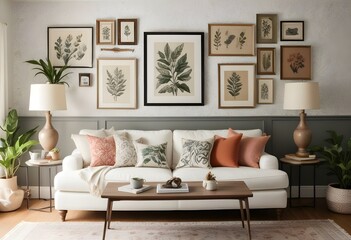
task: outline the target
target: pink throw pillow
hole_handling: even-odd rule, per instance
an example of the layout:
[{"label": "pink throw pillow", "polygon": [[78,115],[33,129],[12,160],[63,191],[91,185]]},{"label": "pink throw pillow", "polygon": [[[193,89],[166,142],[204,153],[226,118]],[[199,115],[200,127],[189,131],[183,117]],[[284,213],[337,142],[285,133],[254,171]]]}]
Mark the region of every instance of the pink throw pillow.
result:
[{"label": "pink throw pillow", "polygon": [[214,167],[238,167],[239,165],[238,160],[239,162],[239,146],[242,135],[243,134],[237,134],[231,137],[225,138],[216,135],[215,138],[214,145],[212,149],[211,156],[211,166]]},{"label": "pink throw pillow", "polygon": [[[243,136],[240,142],[239,157],[239,165],[252,167],[259,168],[259,161],[261,156],[265,149],[265,146],[268,141],[270,137],[270,136],[248,137]],[[229,129],[228,133],[228,137],[237,135],[240,133],[236,133],[233,129]]]},{"label": "pink throw pillow", "polygon": [[87,136],[88,141],[90,146],[91,156],[91,161],[90,165],[91,167],[100,166],[113,166],[115,163],[115,155],[116,151],[115,142],[113,136],[102,138],[91,136]]}]

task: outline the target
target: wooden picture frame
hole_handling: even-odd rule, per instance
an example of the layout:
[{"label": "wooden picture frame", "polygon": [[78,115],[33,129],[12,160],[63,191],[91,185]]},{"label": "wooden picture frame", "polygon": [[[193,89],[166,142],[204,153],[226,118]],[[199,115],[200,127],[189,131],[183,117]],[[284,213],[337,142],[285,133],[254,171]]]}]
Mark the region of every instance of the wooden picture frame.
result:
[{"label": "wooden picture frame", "polygon": [[275,48],[257,48],[257,75],[275,75]]},{"label": "wooden picture frame", "polygon": [[219,84],[218,91],[219,91],[218,98],[218,108],[236,108],[251,107],[255,107],[256,99],[256,91],[255,64],[247,64],[227,63],[218,64],[218,80]]},{"label": "wooden picture frame", "polygon": [[280,52],[281,54],[281,80],[311,80],[312,76],[312,65],[311,67],[312,62],[311,57],[312,57],[311,52],[311,46],[281,46]]},{"label": "wooden picture frame", "polygon": [[97,86],[97,109],[135,109],[137,106],[137,59],[133,58],[119,58],[107,59],[101,58],[97,60],[98,81]]},{"label": "wooden picture frame", "polygon": [[208,38],[209,56],[255,56],[255,24],[208,24],[209,37]]},{"label": "wooden picture frame", "polygon": [[274,88],[273,79],[269,78],[259,78],[257,81],[257,89],[258,97],[257,95],[258,103],[261,104],[271,104],[273,103],[274,93]]},{"label": "wooden picture frame", "polygon": [[116,43],[116,21],[113,19],[98,19],[100,20],[96,20],[96,44],[99,45],[115,45]]},{"label": "wooden picture frame", "polygon": [[93,27],[48,27],[47,32],[48,58],[51,62],[53,66],[57,67],[61,67],[65,65],[65,63],[71,68],[93,68],[93,55],[94,51],[93,46]]},{"label": "wooden picture frame", "polygon": [[304,21],[281,21],[280,24],[280,40],[283,41],[304,41]]},{"label": "wooden picture frame", "polygon": [[204,32],[144,32],[144,106],[200,106],[204,105]]},{"label": "wooden picture frame", "polygon": [[90,87],[92,85],[91,82],[91,73],[79,73],[79,87]]},{"label": "wooden picture frame", "polygon": [[257,43],[277,43],[277,31],[278,33],[277,24],[277,14],[256,14],[257,37]]},{"label": "wooden picture frame", "polygon": [[137,19],[119,19],[117,20],[118,24],[118,44],[121,45],[137,45],[137,27],[138,29]]}]

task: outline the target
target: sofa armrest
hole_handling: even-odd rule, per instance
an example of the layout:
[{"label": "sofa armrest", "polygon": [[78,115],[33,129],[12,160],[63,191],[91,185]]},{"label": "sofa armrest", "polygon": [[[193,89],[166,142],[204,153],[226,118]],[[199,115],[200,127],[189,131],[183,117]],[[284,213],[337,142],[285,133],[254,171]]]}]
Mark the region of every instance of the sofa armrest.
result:
[{"label": "sofa armrest", "polygon": [[65,171],[71,171],[78,170],[83,168],[83,159],[79,151],[75,150],[74,150],[71,155],[66,156],[63,160],[62,165],[62,170]]},{"label": "sofa armrest", "polygon": [[279,169],[279,166],[278,159],[274,156],[265,152],[264,152],[261,157],[259,163],[261,169]]}]

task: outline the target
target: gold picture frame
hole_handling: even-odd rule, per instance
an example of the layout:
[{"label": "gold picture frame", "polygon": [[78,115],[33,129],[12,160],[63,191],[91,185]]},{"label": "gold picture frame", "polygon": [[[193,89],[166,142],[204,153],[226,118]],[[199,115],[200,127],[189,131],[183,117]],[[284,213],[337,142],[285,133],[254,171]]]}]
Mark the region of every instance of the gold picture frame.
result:
[{"label": "gold picture frame", "polygon": [[116,43],[116,21],[113,19],[98,19],[100,20],[96,20],[96,44],[99,45],[115,45]]}]

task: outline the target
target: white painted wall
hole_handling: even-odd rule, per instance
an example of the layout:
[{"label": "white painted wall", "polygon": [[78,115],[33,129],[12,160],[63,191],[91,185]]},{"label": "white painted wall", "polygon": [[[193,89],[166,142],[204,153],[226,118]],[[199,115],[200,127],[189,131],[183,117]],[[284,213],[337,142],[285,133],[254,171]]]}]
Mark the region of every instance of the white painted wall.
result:
[{"label": "white painted wall", "polygon": [[[139,18],[139,40],[134,53],[112,53],[100,51],[100,46],[95,46],[95,58],[110,57],[135,57],[139,59],[138,96],[138,110],[96,110],[96,59],[92,69],[73,69],[74,74],[70,76],[71,87],[67,89],[68,97],[68,110],[55,112],[55,116],[264,116],[297,115],[297,111],[286,111],[282,109],[284,83],[289,82],[280,80],[280,45],[312,45],[313,61],[313,80],[320,82],[321,92],[321,110],[308,111],[308,115],[351,115],[351,94],[350,63],[351,51],[350,43],[351,35],[351,0],[345,0],[187,0],[147,0],[85,1],[41,1],[19,0],[13,2],[12,15],[13,26],[11,38],[12,46],[9,53],[13,56],[11,64],[12,97],[10,100],[11,106],[16,107],[22,116],[29,116],[42,115],[42,113],[28,111],[29,88],[31,83],[43,83],[43,79],[33,78],[34,74],[30,65],[24,63],[25,60],[43,58],[47,57],[47,26],[94,26],[97,18]],[[208,23],[256,23],[256,13],[278,13],[278,20],[305,20],[305,42],[279,42],[275,44],[261,44],[257,47],[276,47],[277,53],[277,75],[273,76],[275,89],[274,104],[258,105],[254,108],[238,109],[218,109],[218,94],[217,63],[256,63],[256,57],[208,57],[207,46],[207,39]],[[143,35],[145,31],[205,31],[205,107],[143,107]],[[93,87],[87,88],[79,88],[78,83],[78,76],[80,72],[93,72]]]}]

